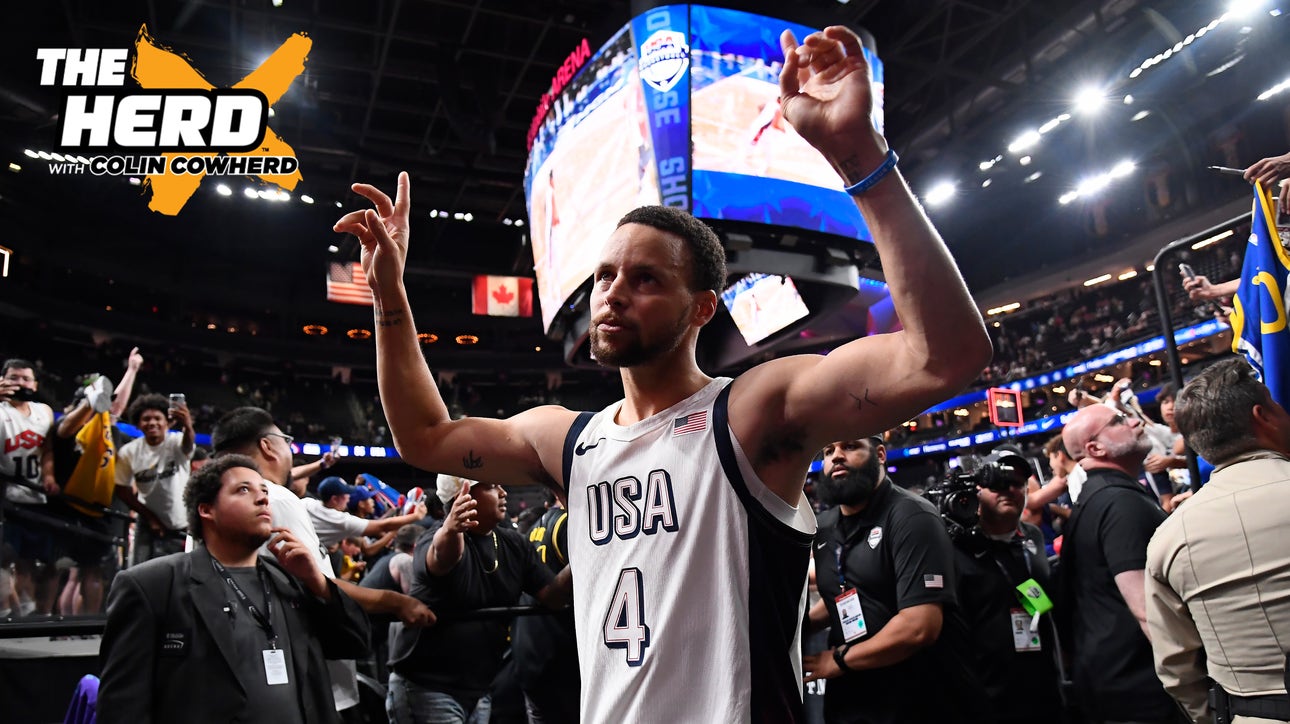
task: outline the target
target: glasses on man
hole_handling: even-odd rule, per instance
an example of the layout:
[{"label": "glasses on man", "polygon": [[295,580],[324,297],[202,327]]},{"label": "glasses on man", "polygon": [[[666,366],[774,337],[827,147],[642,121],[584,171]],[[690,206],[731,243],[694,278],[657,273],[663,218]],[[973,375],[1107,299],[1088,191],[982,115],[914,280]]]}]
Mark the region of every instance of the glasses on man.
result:
[{"label": "glasses on man", "polygon": [[1110,427],[1118,425],[1124,425],[1128,423],[1129,419],[1124,412],[1118,412],[1111,418],[1094,433],[1089,437],[1089,441],[1095,439],[1104,431]]},{"label": "glasses on man", "polygon": [[267,432],[264,436],[273,436],[282,438],[289,446],[294,442],[294,437],[290,435],[284,433],[278,432]]}]

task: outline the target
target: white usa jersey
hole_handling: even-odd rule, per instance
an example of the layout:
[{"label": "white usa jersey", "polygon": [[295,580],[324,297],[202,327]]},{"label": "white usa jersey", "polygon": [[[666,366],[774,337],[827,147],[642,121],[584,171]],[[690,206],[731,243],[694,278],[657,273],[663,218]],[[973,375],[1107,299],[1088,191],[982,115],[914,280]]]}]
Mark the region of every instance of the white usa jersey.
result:
[{"label": "white usa jersey", "polygon": [[564,476],[569,506],[568,531],[582,687],[581,718],[587,723],[772,722],[779,724],[802,721],[800,635],[815,519],[808,503],[790,506],[763,485],[731,433],[726,412],[731,380],[721,377],[679,404],[628,427],[613,423],[621,401],[593,416],[585,412],[569,431],[564,448]]},{"label": "white usa jersey", "polygon": [[[20,477],[37,486],[41,483],[42,470],[43,446],[46,437],[50,434],[54,419],[52,409],[44,403],[29,402],[30,416],[25,415],[8,402],[0,402],[0,437],[3,441],[3,452],[0,456],[0,475]],[[43,493],[16,485],[8,485],[4,495],[10,501],[31,504],[45,503],[46,499]]]}]

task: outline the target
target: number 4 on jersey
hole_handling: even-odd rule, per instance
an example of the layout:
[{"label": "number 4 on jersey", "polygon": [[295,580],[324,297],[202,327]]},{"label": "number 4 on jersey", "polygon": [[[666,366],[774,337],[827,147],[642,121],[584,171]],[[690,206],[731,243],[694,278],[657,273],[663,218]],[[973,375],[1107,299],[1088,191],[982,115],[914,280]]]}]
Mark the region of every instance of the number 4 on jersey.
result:
[{"label": "number 4 on jersey", "polygon": [[643,662],[645,651],[650,642],[650,631],[645,622],[645,611],[641,571],[635,567],[622,570],[605,619],[603,629],[604,642],[608,647],[626,649],[626,662],[631,666],[640,666]]}]

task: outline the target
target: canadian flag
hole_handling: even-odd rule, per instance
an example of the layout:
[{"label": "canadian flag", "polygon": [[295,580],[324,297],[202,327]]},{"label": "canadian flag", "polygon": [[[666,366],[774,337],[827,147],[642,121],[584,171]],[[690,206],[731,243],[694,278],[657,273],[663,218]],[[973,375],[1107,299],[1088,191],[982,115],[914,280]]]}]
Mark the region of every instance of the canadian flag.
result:
[{"label": "canadian flag", "polygon": [[477,275],[474,281],[472,299],[472,313],[479,315],[526,317],[532,317],[532,279],[503,276],[493,276]]}]

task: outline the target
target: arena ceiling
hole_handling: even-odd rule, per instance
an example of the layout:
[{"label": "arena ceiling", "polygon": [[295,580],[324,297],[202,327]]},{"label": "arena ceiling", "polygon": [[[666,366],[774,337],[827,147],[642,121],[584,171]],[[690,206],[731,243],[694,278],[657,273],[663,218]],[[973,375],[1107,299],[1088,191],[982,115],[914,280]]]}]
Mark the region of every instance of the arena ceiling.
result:
[{"label": "arena ceiling", "polygon": [[[4,211],[17,235],[29,240],[27,259],[145,284],[196,310],[206,295],[279,314],[290,309],[290,323],[362,324],[367,312],[318,302],[327,261],[358,258],[354,243],[330,234],[331,220],[358,202],[346,189],[356,180],[389,186],[400,169],[411,172],[414,194],[414,300],[461,328],[504,332],[516,352],[541,344],[536,321],[469,319],[467,279],[474,273],[531,275],[531,258],[518,220],[526,217],[522,184],[526,133],[539,100],[561,63],[585,37],[594,48],[630,17],[626,0],[211,0],[111,2],[64,0],[25,4],[9,13],[18,37],[5,45],[0,100],[4,153],[25,168],[0,180]],[[805,23],[862,26],[873,35],[886,66],[886,121],[889,136],[916,191],[925,195],[938,180],[952,177],[959,185],[960,204],[933,212],[975,290],[1097,248],[1080,224],[1061,216],[1055,200],[1078,172],[1107,162],[1118,146],[1140,147],[1155,135],[1176,133],[1179,145],[1203,136],[1209,129],[1188,127],[1182,100],[1165,101],[1206,80],[1213,66],[1180,68],[1178,81],[1133,92],[1175,105],[1174,131],[1121,132],[1127,118],[1053,134],[1052,154],[1035,165],[1047,178],[1032,184],[1033,170],[1000,166],[993,189],[980,189],[979,163],[1000,155],[1018,133],[1070,109],[1079,84],[1094,81],[1118,102],[1131,68],[1224,12],[1224,2],[1089,0],[1056,3],[1021,0],[806,0],[786,5]],[[217,86],[239,81],[291,33],[307,32],[314,42],[305,71],[276,106],[273,127],[296,151],[305,180],[295,192],[313,197],[313,206],[218,198],[203,188],[178,219],[146,212],[137,188],[100,179],[52,178],[21,152],[52,146],[61,89],[39,85],[35,47],[126,47],[144,24],[157,40],[182,52]],[[1247,45],[1271,31],[1266,2],[1253,29],[1225,58],[1239,62]],[[1260,76],[1223,82],[1239,99],[1265,82]],[[721,3],[774,15],[784,3]],[[1032,243],[1042,228],[1047,244]]]}]

